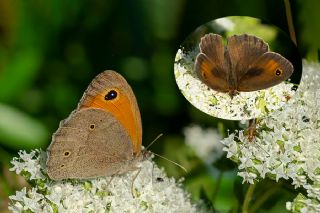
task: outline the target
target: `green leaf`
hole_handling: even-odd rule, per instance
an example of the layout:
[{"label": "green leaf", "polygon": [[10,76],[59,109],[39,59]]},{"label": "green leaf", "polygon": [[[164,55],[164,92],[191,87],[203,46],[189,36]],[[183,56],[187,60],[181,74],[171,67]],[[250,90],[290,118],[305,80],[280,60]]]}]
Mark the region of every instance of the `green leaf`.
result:
[{"label": "green leaf", "polygon": [[0,103],[0,143],[8,147],[15,149],[28,149],[45,147],[48,143],[49,135],[48,131],[43,124],[36,120],[32,118],[28,115],[12,107]]}]

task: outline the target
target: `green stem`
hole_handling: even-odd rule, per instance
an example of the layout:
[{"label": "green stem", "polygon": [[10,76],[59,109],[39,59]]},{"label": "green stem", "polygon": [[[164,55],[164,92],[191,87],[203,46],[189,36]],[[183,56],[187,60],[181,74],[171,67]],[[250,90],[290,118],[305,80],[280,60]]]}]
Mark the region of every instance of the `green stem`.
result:
[{"label": "green stem", "polygon": [[214,189],[214,191],[212,197],[212,203],[214,203],[217,196],[218,192],[220,188],[221,183],[223,175],[223,172],[221,171],[220,170],[217,178],[216,185]]},{"label": "green stem", "polygon": [[251,212],[255,212],[269,197],[278,190],[279,186],[274,186],[276,187],[271,187],[270,190],[268,190],[257,199],[255,203],[251,206],[250,211]]},{"label": "green stem", "polygon": [[296,47],[297,46],[297,42],[294,28],[292,15],[291,11],[290,0],[284,0],[285,7],[287,20],[288,26],[289,31],[291,40],[295,43]]},{"label": "green stem", "polygon": [[239,211],[238,212],[239,207],[239,203],[237,199],[236,199],[233,207],[231,213],[238,213]]},{"label": "green stem", "polygon": [[255,189],[256,185],[257,184],[251,184],[248,189],[245,197],[242,209],[242,213],[248,213],[249,206],[250,202],[252,199],[253,193]]}]

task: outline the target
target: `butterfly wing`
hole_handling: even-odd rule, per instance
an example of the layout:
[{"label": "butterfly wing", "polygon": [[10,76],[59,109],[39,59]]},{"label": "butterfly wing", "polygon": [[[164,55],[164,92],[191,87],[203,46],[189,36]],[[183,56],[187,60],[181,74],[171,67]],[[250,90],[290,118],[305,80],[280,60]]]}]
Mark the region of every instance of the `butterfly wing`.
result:
[{"label": "butterfly wing", "polygon": [[[114,71],[108,70],[101,73],[94,78],[88,87],[78,105],[77,110],[88,108],[98,108],[110,113],[124,126],[130,137],[132,141],[134,149],[134,154],[139,154],[141,150],[142,140],[142,126],[140,113],[136,98],[130,86],[127,82],[121,75]],[[109,97],[111,98],[106,98],[111,91],[114,95]],[[117,96],[114,96],[115,92]]]},{"label": "butterfly wing", "polygon": [[285,80],[289,78],[293,72],[294,69],[291,63],[285,58],[278,53],[270,52],[266,52],[252,63],[248,68],[246,72],[239,80],[238,87],[238,91],[254,91],[268,88],[278,84]]},{"label": "butterfly wing", "polygon": [[130,137],[125,129],[112,114],[99,109],[82,109],[72,113],[67,119],[62,121],[59,128],[53,135],[51,144],[48,149],[48,153],[47,168],[49,177],[54,180],[58,180],[70,178],[90,178],[111,175],[118,173],[123,165],[132,160],[133,156],[133,149]]},{"label": "butterfly wing", "polygon": [[229,55],[231,63],[232,77],[237,87],[240,79],[248,72],[248,68],[253,61],[255,61],[262,55],[268,51],[268,45],[261,39],[250,35],[245,34],[241,35],[233,35],[227,39],[227,54]]},{"label": "butterfly wing", "polygon": [[214,90],[221,92],[228,92],[229,90],[228,77],[228,73],[229,69],[227,60],[225,59],[225,55],[224,46],[222,41],[222,37],[219,35],[210,33],[201,38],[200,46],[200,52],[197,57],[195,63],[195,70],[197,74],[201,81]]}]

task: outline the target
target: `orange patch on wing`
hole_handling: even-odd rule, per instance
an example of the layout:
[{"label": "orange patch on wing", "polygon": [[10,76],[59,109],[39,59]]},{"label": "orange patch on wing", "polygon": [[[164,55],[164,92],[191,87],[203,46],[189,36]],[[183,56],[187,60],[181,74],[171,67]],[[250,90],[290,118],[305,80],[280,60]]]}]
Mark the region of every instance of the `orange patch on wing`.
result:
[{"label": "orange patch on wing", "polygon": [[211,71],[213,67],[212,67],[211,63],[207,61],[203,61],[201,64],[201,70],[202,68],[203,72],[207,72],[209,75]]},{"label": "orange patch on wing", "polygon": [[271,71],[275,71],[279,66],[279,65],[276,61],[272,60],[269,60],[266,64],[267,69]]}]

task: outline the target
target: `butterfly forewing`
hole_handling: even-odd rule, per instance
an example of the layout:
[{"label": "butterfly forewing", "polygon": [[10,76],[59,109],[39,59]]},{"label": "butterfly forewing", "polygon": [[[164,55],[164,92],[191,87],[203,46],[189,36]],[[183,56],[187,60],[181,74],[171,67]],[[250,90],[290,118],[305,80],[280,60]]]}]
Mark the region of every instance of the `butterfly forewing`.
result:
[{"label": "butterfly forewing", "polygon": [[200,53],[197,57],[195,68],[198,75],[201,80],[208,86],[212,89],[213,89],[220,92],[228,92],[228,83],[226,78],[227,76],[225,72],[219,67],[215,66],[211,60],[204,54]]},{"label": "butterfly forewing", "polygon": [[210,33],[210,34],[206,35],[202,38],[199,46],[200,48],[200,52],[197,57],[195,63],[195,70],[198,76],[206,85],[215,90],[221,92],[228,92],[228,65],[225,60],[224,53],[224,46],[222,40],[222,36],[218,35]]},{"label": "butterfly forewing", "polygon": [[281,55],[277,53],[271,52],[267,52],[261,56],[249,66],[246,73],[239,79],[238,88],[239,91],[245,91],[243,92],[254,91],[264,89],[274,86],[288,79],[292,74],[294,69],[291,63]]},{"label": "butterfly forewing", "polygon": [[[142,126],[140,113],[136,98],[130,86],[127,82],[121,75],[114,71],[108,70],[101,73],[94,78],[88,87],[80,101],[78,105],[77,110],[81,109],[90,108],[99,108],[107,112],[112,113],[115,118],[125,127],[125,131],[127,131],[132,141],[135,153],[137,154],[141,151],[142,139]],[[106,99],[110,91],[116,92],[115,93],[114,99]]]}]

